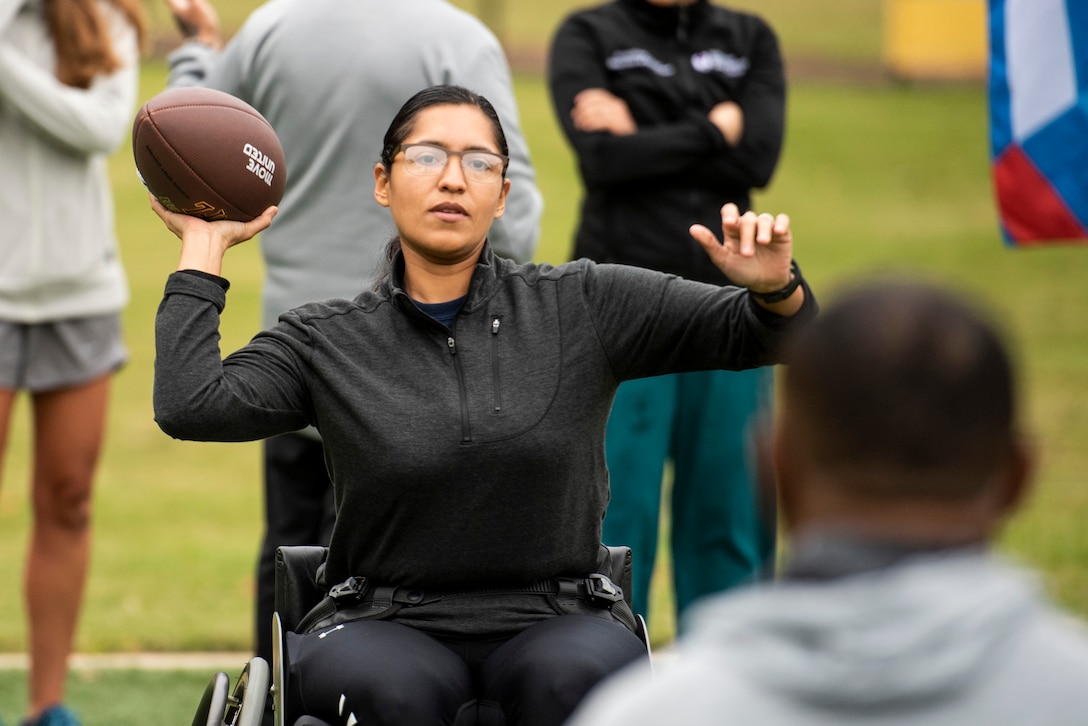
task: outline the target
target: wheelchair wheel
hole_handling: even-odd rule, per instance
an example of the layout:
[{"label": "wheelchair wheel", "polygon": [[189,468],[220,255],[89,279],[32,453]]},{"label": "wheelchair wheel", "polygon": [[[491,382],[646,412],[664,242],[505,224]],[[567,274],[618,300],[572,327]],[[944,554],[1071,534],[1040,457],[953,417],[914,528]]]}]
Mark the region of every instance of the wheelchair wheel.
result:
[{"label": "wheelchair wheel", "polygon": [[225,672],[217,672],[206,687],[191,726],[222,726],[223,718],[229,698],[230,678]]},{"label": "wheelchair wheel", "polygon": [[224,726],[258,726],[262,723],[266,701],[269,693],[270,670],[266,661],[259,657],[254,657],[245,666],[237,681],[233,692],[228,702],[223,720]]},{"label": "wheelchair wheel", "polygon": [[287,726],[285,712],[286,666],[286,657],[285,636],[282,621],[278,612],[273,612],[273,621],[272,654],[273,658],[272,669],[273,726]]},{"label": "wheelchair wheel", "polygon": [[653,662],[651,649],[651,645],[646,622],[641,614],[635,613],[637,629],[636,633],[645,645],[647,658],[649,659],[651,666],[651,672],[653,667]]}]

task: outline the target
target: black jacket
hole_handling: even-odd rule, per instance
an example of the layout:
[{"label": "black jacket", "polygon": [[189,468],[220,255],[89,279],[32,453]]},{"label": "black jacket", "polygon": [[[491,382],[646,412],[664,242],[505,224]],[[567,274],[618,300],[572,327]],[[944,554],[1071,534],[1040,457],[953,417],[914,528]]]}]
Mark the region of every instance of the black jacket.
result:
[{"label": "black jacket", "polygon": [[[747,210],[750,190],[765,186],[771,179],[784,140],[785,78],[776,36],[763,19],[700,1],[685,7],[658,7],[642,0],[616,0],[610,3],[572,14],[562,22],[552,43],[549,65],[549,80],[555,113],[577,155],[585,188],[580,225],[576,234],[575,256],[647,267],[717,284],[726,281],[686,230],[697,221],[720,233],[720,207],[729,200]],[[605,88],[625,100],[639,128],[632,136],[576,132],[569,116],[576,93],[591,87]],[[738,145],[731,148],[707,116],[712,107],[725,100],[737,101],[745,113],[745,134]]]},{"label": "black jacket", "polygon": [[[195,440],[239,441],[271,436],[313,424],[320,430],[335,491],[337,518],[329,552],[327,582],[334,585],[350,575],[366,575],[376,582],[424,588],[511,585],[562,575],[585,575],[595,569],[608,490],[603,431],[615,391],[621,380],[688,370],[754,367],[776,362],[781,338],[810,320],[817,307],[807,288],[805,309],[790,319],[760,309],[741,289],[715,287],[631,267],[575,262],[557,267],[515,264],[486,252],[478,264],[466,302],[449,329],[424,315],[390,278],[379,292],[365,292],[355,299],[313,303],[283,314],[277,324],[222,361],[218,344],[219,314],[226,302],[222,281],[183,271],[170,276],[156,320],[155,421],[172,437]],[[476,614],[451,611],[457,601],[405,611],[403,618],[426,620],[428,629],[495,631],[495,619],[537,618],[541,613]]]}]

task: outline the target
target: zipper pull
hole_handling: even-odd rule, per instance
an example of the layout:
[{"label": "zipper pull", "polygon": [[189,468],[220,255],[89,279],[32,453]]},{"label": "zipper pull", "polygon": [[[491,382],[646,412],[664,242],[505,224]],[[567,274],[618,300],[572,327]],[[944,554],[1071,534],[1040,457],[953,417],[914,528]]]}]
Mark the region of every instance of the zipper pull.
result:
[{"label": "zipper pull", "polygon": [[450,335],[447,339],[447,346],[449,351],[451,355],[456,355],[456,347],[454,338]]},{"label": "zipper pull", "polygon": [[496,317],[492,322],[492,334],[497,335],[499,331],[500,323],[500,319]]}]

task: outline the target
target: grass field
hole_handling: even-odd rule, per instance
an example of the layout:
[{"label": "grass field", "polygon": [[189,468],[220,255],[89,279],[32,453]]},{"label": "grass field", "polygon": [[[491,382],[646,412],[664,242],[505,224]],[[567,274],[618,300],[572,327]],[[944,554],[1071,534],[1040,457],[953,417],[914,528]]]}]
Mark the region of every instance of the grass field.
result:
[{"label": "grass field", "polygon": [[[214,671],[179,671],[97,670],[75,672],[70,679],[68,689],[71,703],[76,705],[87,726],[182,726],[190,723],[202,694]],[[23,712],[14,706],[25,701],[26,673],[21,671],[0,671],[0,716],[7,717],[6,724],[13,726],[15,717]],[[230,671],[231,679],[237,678],[244,660],[236,670]]]},{"label": "grass field", "polygon": [[[737,0],[720,4],[759,14],[773,24],[784,47],[792,57],[867,64],[878,58],[881,52],[881,21],[883,0]],[[489,24],[504,43],[516,55],[540,56],[553,30],[570,11],[594,4],[594,0],[451,0],[452,4],[477,14]],[[228,32],[238,27],[261,0],[232,0],[216,4],[222,27]],[[150,0],[145,3],[153,27],[159,34],[174,36],[173,24],[163,1]]]},{"label": "grass field", "polygon": [[[1020,251],[1004,247],[996,226],[989,178],[985,91],[980,85],[907,86],[888,82],[853,85],[807,80],[791,85],[787,145],[772,185],[757,197],[760,209],[790,212],[797,234],[797,256],[818,295],[828,301],[843,284],[885,273],[910,275],[950,285],[992,309],[1014,341],[1023,365],[1026,414],[1042,453],[1036,494],[1002,539],[1002,549],[1042,570],[1046,586],[1072,610],[1088,616],[1088,495],[1082,481],[1088,469],[1088,328],[1083,311],[1088,309],[1088,249],[1070,246]],[[124,315],[131,362],[116,378],[107,443],[97,489],[93,565],[78,648],[86,652],[154,650],[248,650],[251,640],[252,573],[261,523],[257,444],[200,444],[171,441],[154,426],[150,405],[153,356],[152,321],[166,275],[176,263],[177,246],[148,209],[126,147],[112,158],[120,234],[133,297]],[[756,7],[780,27],[784,47],[802,56],[825,54],[849,63],[872,64],[879,54],[879,14],[875,0],[825,0],[802,3],[786,0],[736,2],[738,6]],[[538,259],[557,262],[566,258],[580,194],[572,158],[555,124],[541,76],[524,72],[515,78],[523,121],[547,204]],[[0,497],[0,652],[21,652],[25,646],[18,584],[28,525],[27,485],[28,413],[25,402],[18,409]],[[209,673],[173,679],[156,674],[114,675],[73,675],[73,699],[87,714],[89,724],[145,724],[137,691],[149,692],[169,713],[186,714],[162,722],[185,722]],[[255,243],[230,252],[224,272],[233,283],[223,329],[224,352],[242,344],[255,331],[261,264]],[[504,18],[504,37],[541,46],[540,28],[550,28],[575,2],[520,2]],[[0,715],[11,721],[23,705],[22,675],[0,672]],[[163,64],[149,59],[144,70],[143,99],[163,88]],[[673,625],[664,605],[650,623],[658,644],[671,638]],[[255,2],[220,3],[225,26],[238,21]]]}]

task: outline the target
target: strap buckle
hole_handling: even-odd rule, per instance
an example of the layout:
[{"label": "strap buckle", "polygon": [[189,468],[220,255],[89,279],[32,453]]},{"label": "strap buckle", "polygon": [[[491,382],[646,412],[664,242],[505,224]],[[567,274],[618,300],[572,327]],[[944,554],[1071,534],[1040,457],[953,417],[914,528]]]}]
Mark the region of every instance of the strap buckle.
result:
[{"label": "strap buckle", "polygon": [[346,604],[357,602],[362,599],[368,588],[367,577],[352,576],[346,580],[332,587],[329,591],[329,597],[339,606]]},{"label": "strap buckle", "polygon": [[607,575],[599,573],[592,573],[584,579],[582,587],[584,591],[580,593],[586,601],[599,607],[607,607],[611,604],[623,600],[623,594],[622,589],[615,585]]}]

